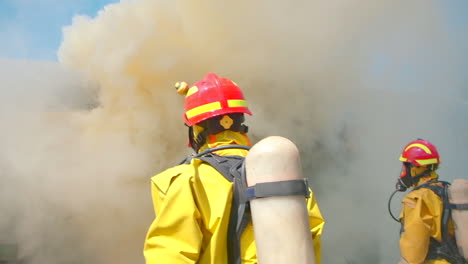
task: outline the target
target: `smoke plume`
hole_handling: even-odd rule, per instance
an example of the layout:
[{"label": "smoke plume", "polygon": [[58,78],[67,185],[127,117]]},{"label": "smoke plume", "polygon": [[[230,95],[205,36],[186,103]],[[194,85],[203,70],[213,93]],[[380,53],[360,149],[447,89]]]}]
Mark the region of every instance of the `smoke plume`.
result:
[{"label": "smoke plume", "polygon": [[[254,141],[270,135],[281,135],[293,140],[301,151],[303,165],[326,221],[322,242],[323,263],[395,263],[399,257],[398,244],[399,225],[391,220],[386,205],[400,168],[398,157],[403,146],[418,137],[432,141],[439,149],[443,163],[440,173],[447,181],[460,176],[462,165],[468,161],[463,154],[468,138],[466,93],[462,90],[462,48],[448,36],[445,14],[436,1],[381,1],[353,0],[336,2],[312,1],[201,1],[123,0],[119,3],[106,6],[95,18],[76,16],[71,25],[64,28],[64,39],[59,51],[60,64],[31,62],[0,61],[2,73],[0,159],[0,233],[7,234],[5,243],[18,243],[20,257],[27,263],[143,263],[142,250],[145,233],[154,216],[149,190],[151,176],[175,164],[187,154],[182,99],[172,86],[177,81],[195,82],[211,71],[232,79],[243,88],[254,116],[246,118]],[[394,208],[395,214],[399,208],[396,198]]]}]

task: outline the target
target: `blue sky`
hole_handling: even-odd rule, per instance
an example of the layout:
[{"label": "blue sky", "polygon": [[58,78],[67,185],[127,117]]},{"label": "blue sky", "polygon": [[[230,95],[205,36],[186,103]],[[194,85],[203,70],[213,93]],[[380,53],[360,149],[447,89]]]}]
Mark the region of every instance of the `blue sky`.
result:
[{"label": "blue sky", "polygon": [[[70,24],[74,15],[83,14],[92,17],[96,16],[97,12],[107,4],[119,2],[119,0],[0,0],[0,57],[4,57],[18,59],[25,59],[55,61],[57,60],[56,53],[62,39],[62,27]],[[468,0],[449,0],[442,2],[441,6],[446,14],[449,33],[453,38],[457,39],[468,47]]]},{"label": "blue sky", "polygon": [[87,15],[92,17],[96,16],[97,12],[109,3],[119,2],[119,0],[0,0],[0,57],[4,57],[16,59],[29,59],[36,60],[57,61],[57,51],[62,39],[62,27],[71,24],[73,16],[80,14]]}]

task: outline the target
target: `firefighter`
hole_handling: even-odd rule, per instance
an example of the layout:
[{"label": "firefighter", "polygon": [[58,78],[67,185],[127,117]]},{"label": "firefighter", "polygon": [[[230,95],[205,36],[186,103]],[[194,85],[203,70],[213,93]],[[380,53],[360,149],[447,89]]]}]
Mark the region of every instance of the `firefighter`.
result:
[{"label": "firefighter", "polygon": [[[238,237],[239,245],[232,244],[237,238],[232,236],[231,228],[235,222],[231,218],[239,212],[235,188],[232,177],[228,175],[230,170],[220,170],[221,164],[239,164],[247,154],[250,142],[244,122],[244,114],[251,115],[241,89],[232,81],[209,72],[203,79],[190,86],[183,82],[176,84],[177,92],[185,96],[185,111],[184,118],[189,134],[189,144],[195,152],[179,165],[168,169],[151,178],[151,190],[155,214],[155,218],[148,230],[144,246],[144,254],[147,264],[164,263],[198,263],[203,264],[214,263],[257,263],[256,250],[252,225],[250,219]],[[311,191],[307,203],[310,218],[311,234],[314,241],[317,263],[320,263],[320,238],[324,222],[312,192]],[[204,153],[211,153],[209,161]]]},{"label": "firefighter", "polygon": [[[419,264],[423,263],[430,264],[444,264],[448,263],[455,264],[451,259],[451,250],[456,250],[453,225],[451,218],[443,222],[444,208],[444,193],[446,182],[437,181],[439,177],[436,172],[440,163],[439,153],[434,145],[426,140],[418,139],[407,144],[403,150],[399,160],[403,162],[400,176],[396,186],[398,191],[404,191],[408,188],[413,188],[402,200],[402,210],[400,216],[401,229],[399,244],[402,258],[399,263]],[[446,229],[448,234],[444,235]]]}]

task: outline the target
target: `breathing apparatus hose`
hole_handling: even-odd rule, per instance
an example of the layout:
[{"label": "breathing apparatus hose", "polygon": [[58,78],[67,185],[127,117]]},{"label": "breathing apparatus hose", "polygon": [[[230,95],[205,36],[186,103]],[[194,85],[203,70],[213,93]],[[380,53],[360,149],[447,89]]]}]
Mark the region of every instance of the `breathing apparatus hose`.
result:
[{"label": "breathing apparatus hose", "polygon": [[395,221],[400,222],[400,220],[396,218],[393,214],[391,210],[391,202],[394,195],[398,192],[400,191],[398,189],[394,191],[391,195],[388,201],[388,210],[391,216]]}]

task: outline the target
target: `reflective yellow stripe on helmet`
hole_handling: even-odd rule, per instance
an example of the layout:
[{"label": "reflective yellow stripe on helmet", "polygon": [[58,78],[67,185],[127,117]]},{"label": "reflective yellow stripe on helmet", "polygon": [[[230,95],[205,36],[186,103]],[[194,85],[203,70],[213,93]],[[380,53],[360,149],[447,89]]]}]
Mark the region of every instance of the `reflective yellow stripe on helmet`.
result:
[{"label": "reflective yellow stripe on helmet", "polygon": [[411,148],[414,147],[418,147],[422,149],[428,154],[432,154],[431,150],[426,146],[422,144],[417,143],[413,143],[415,144],[412,144],[406,147],[404,151],[406,151]]},{"label": "reflective yellow stripe on helmet", "polygon": [[244,100],[228,100],[228,106],[231,107],[247,107],[247,102]]},{"label": "reflective yellow stripe on helmet", "polygon": [[[419,160],[413,160],[422,166],[430,164],[437,164],[438,162],[437,158],[431,158],[433,159]],[[408,160],[409,159],[402,157],[404,156],[400,156],[399,160],[403,162],[407,162]]]},{"label": "reflective yellow stripe on helmet", "polygon": [[196,107],[187,111],[186,114],[187,118],[191,118],[198,115],[208,112],[216,110],[222,109],[221,104],[220,102],[213,102],[211,103],[210,103]]},{"label": "reflective yellow stripe on helmet", "polygon": [[414,160],[417,162],[422,166],[430,164],[437,164],[438,162],[439,161],[435,158],[431,159],[421,160]]},{"label": "reflective yellow stripe on helmet", "polygon": [[187,97],[199,91],[198,87],[196,86],[192,86],[192,87],[188,89],[186,96]]}]

